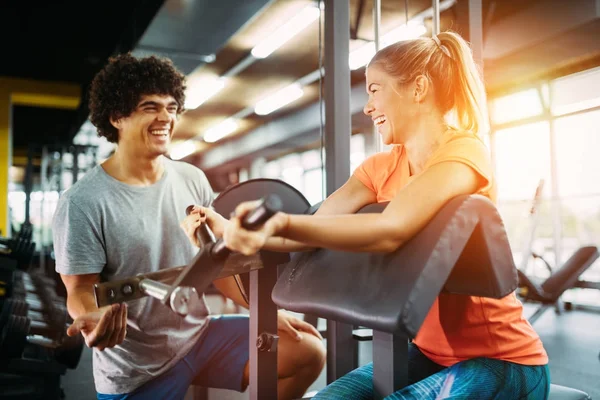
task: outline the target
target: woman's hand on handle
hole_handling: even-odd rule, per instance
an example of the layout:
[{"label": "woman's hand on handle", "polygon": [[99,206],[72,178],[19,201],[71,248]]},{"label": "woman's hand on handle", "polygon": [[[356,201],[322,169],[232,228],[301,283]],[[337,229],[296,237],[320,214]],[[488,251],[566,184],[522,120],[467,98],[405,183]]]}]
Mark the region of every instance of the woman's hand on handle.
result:
[{"label": "woman's hand on handle", "polygon": [[245,216],[259,205],[261,201],[250,201],[241,203],[237,206],[229,221],[225,229],[223,237],[226,245],[230,250],[236,251],[245,255],[252,255],[262,249],[268,239],[284,232],[288,224],[289,215],[279,212],[274,215],[264,224],[259,229],[251,231],[244,229],[241,224]]}]

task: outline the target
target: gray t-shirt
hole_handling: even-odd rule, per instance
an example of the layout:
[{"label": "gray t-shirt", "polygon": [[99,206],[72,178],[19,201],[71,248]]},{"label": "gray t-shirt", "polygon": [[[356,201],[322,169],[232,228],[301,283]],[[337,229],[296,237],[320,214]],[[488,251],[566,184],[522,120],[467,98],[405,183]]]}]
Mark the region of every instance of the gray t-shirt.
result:
[{"label": "gray t-shirt", "polygon": [[[163,157],[165,169],[161,180],[148,187],[137,187],[125,184],[108,175],[99,164],[60,197],[53,220],[53,237],[57,272],[61,274],[81,274],[100,273],[102,281],[114,280],[186,264],[199,252],[188,239],[179,224],[185,217],[185,208],[190,204],[211,205],[213,193],[205,174],[199,169],[187,163],[172,160]],[[127,336],[123,343],[113,348],[108,348],[101,352],[94,348],[93,359],[94,380],[97,392],[107,394],[128,393],[170,368],[190,351],[204,330],[209,312],[203,296],[201,308],[184,319],[153,298],[146,297],[128,303]]]}]

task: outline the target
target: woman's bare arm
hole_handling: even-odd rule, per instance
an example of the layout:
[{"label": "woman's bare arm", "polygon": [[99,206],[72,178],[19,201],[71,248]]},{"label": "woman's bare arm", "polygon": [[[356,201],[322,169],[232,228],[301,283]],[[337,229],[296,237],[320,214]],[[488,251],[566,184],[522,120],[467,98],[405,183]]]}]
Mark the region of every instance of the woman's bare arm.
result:
[{"label": "woman's bare arm", "polygon": [[[365,206],[376,202],[376,195],[354,176],[351,176],[348,181],[328,197],[323,202],[317,211],[314,215],[319,216],[341,214],[354,214]],[[292,252],[305,251],[319,246],[310,246],[303,242],[282,237],[272,237],[268,239],[263,248],[267,250],[285,252]]]},{"label": "woman's bare arm", "polygon": [[[421,230],[449,200],[459,195],[476,193],[484,184],[484,179],[474,169],[460,162],[448,161],[430,167],[400,191],[381,214],[323,215],[314,216],[279,214],[272,218],[258,231],[246,231],[240,227],[239,217],[233,217],[225,233],[225,239],[228,247],[245,254],[253,254],[262,246],[267,238],[273,235],[301,241],[309,246],[329,248],[335,250],[363,252],[389,252],[395,250]],[[244,203],[236,211],[236,215],[244,215],[254,204]]]}]

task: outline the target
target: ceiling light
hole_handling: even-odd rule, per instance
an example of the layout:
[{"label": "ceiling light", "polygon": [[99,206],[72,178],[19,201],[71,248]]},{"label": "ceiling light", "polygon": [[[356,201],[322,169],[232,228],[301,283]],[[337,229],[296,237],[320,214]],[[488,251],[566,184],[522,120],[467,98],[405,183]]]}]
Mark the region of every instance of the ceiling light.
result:
[{"label": "ceiling light", "polygon": [[290,39],[301,31],[320,16],[320,12],[319,8],[311,5],[305,8],[284,24],[278,28],[268,37],[252,49],[251,54],[256,58],[262,59],[267,57]]},{"label": "ceiling light", "polygon": [[173,147],[169,154],[172,160],[178,160],[183,158],[195,152],[196,150],[196,146],[195,142],[191,140],[186,141],[178,144]]},{"label": "ceiling light", "polygon": [[204,141],[211,143],[215,142],[227,136],[235,131],[238,127],[238,123],[235,119],[229,118],[219,124],[211,128],[206,131],[203,137]]},{"label": "ceiling light", "polygon": [[408,24],[404,24],[390,31],[381,37],[380,42],[382,48],[390,45],[397,42],[402,41],[408,40],[415,39],[426,33],[427,29],[422,21],[408,21]]},{"label": "ceiling light", "polygon": [[266,115],[294,101],[303,95],[303,89],[299,84],[295,83],[284,88],[270,96],[262,100],[257,103],[254,110],[257,115]]},{"label": "ceiling light", "polygon": [[[390,31],[381,37],[380,42],[380,48],[383,48],[400,41],[415,39],[426,33],[427,30],[422,21],[409,21],[408,24],[404,24]],[[349,60],[349,65],[351,70],[355,70],[364,66],[370,61],[375,54],[375,46],[374,42],[369,42],[350,53]]]},{"label": "ceiling light", "polygon": [[196,108],[224,88],[227,78],[217,78],[210,81],[195,81],[197,82],[192,81],[188,82],[189,85],[186,91],[186,95],[185,108],[189,110]]},{"label": "ceiling light", "polygon": [[368,63],[375,54],[375,46],[374,42],[369,42],[357,49],[351,52],[349,56],[349,65],[351,70],[355,70],[362,67]]}]

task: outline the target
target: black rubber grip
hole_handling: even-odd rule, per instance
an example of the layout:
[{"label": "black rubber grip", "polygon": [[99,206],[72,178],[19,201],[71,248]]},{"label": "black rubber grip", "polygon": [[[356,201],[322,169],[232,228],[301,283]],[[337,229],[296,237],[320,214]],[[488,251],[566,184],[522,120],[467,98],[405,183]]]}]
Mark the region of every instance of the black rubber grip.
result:
[{"label": "black rubber grip", "polygon": [[[259,205],[254,210],[250,211],[242,221],[242,227],[249,230],[253,230],[258,228],[261,226],[276,213],[282,209],[282,202],[278,195],[269,195],[262,199]],[[226,257],[231,252],[226,246],[222,238],[215,243],[212,252],[213,257],[220,258]]]}]

